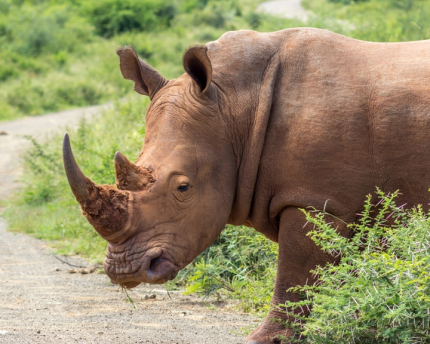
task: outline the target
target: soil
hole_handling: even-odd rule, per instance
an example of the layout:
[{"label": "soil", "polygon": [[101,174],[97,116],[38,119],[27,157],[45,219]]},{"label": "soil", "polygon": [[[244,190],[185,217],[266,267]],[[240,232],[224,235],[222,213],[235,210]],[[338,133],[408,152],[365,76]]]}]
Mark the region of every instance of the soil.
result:
[{"label": "soil", "polygon": [[[67,343],[201,343],[244,343],[245,336],[240,329],[258,326],[259,320],[252,316],[238,313],[229,302],[209,302],[193,296],[186,296],[178,291],[171,291],[169,296],[163,285],[141,285],[129,292],[136,308],[126,300],[126,296],[118,286],[111,284],[107,276],[99,270],[75,268],[58,260],[47,243],[24,235],[8,232],[6,222],[0,217],[0,344]],[[0,201],[20,185],[16,180],[21,173],[19,155],[29,142],[22,135],[30,135],[40,138],[53,130],[76,125],[83,114],[87,118],[101,111],[102,107],[91,107],[9,122],[0,123],[0,154]],[[88,267],[89,263],[78,257],[66,257],[69,264]]]},{"label": "soil", "polygon": [[[242,328],[257,325],[257,318],[233,311],[231,303],[226,302],[214,303],[207,302],[194,296],[186,296],[177,291],[170,291],[171,300],[165,288],[159,285],[142,285],[128,292],[136,307],[126,301],[126,296],[118,286],[111,284],[106,275],[95,272],[90,274],[68,273],[69,270],[79,270],[61,262],[51,253],[47,244],[23,234],[16,234],[6,231],[6,223],[0,220],[0,343],[10,344],[21,343],[155,343],[206,343],[210,344],[227,343],[244,343],[245,336],[240,333]],[[77,257],[66,257],[69,263],[80,266],[88,266],[87,262]]]}]

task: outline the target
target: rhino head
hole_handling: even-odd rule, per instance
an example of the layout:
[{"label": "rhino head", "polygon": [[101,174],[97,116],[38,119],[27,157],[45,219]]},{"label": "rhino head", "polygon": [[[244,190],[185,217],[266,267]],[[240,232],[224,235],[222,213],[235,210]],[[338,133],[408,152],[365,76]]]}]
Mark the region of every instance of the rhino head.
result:
[{"label": "rhino head", "polygon": [[120,152],[115,153],[116,186],[97,185],[84,175],[74,159],[67,133],[64,139],[63,148],[64,165],[69,183],[84,215],[95,229],[108,243],[104,267],[111,281],[131,288],[141,283],[163,283],[176,277],[177,273],[214,242],[228,221],[234,199],[236,183],[236,159],[231,144],[231,129],[220,111],[219,91],[212,81],[212,66],[205,47],[193,47],[184,54],[183,63],[186,73],[177,79],[169,81],[140,59],[132,48],[119,49],[120,67],[124,78],[134,81],[134,90],[151,98],[151,103],[146,115],[146,133],[142,150],[136,162],[132,163]]}]

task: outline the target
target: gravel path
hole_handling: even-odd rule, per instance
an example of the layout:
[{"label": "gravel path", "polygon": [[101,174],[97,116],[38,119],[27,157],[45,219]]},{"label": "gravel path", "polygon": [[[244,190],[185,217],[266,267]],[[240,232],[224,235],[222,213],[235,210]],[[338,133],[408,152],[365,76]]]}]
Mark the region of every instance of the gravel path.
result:
[{"label": "gravel path", "polygon": [[[236,313],[228,308],[228,304],[218,304],[217,310],[209,309],[205,303],[195,297],[185,296],[178,292],[170,292],[171,300],[162,285],[141,285],[129,293],[138,309],[134,309],[117,286],[111,284],[105,274],[71,274],[67,272],[71,267],[58,261],[48,250],[45,243],[22,234],[7,233],[5,221],[0,221],[0,344],[30,343],[116,343],[205,343],[212,344],[227,343],[231,344],[244,342],[244,336],[231,333],[249,325],[257,325],[253,317]],[[69,263],[86,266],[86,262],[78,258],[69,258]],[[155,295],[155,299],[145,300],[145,296]]]},{"label": "gravel path", "polygon": [[[241,328],[258,325],[256,318],[234,312],[230,303],[220,303],[213,306],[195,297],[185,296],[178,292],[171,292],[171,300],[163,286],[155,285],[141,285],[129,293],[138,309],[126,302],[126,295],[116,286],[111,284],[106,275],[95,272],[91,274],[69,273],[72,267],[59,261],[51,253],[48,244],[22,234],[16,234],[6,231],[7,223],[0,217],[0,344],[67,343],[179,343],[213,344],[226,343],[244,343],[245,336],[240,334]],[[19,186],[15,179],[21,174],[19,155],[29,143],[22,135],[30,135],[37,138],[41,138],[48,133],[63,127],[76,125],[82,116],[88,118],[102,110],[103,106],[82,109],[0,123],[0,152],[0,200],[5,198],[8,194]],[[88,262],[76,257],[67,260],[74,265],[88,266]]]},{"label": "gravel path", "polygon": [[270,1],[264,2],[258,5],[257,11],[261,12],[265,12],[274,15],[287,18],[297,18],[306,21],[308,17],[308,13],[301,5],[301,0],[276,0],[274,1]]}]

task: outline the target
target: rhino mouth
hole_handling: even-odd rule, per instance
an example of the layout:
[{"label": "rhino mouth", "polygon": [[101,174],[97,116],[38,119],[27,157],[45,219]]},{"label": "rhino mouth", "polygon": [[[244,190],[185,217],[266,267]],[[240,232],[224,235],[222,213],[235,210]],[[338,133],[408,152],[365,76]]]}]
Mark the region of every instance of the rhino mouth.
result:
[{"label": "rhino mouth", "polygon": [[132,260],[130,261],[126,256],[111,252],[108,247],[107,255],[104,264],[104,268],[106,273],[114,284],[120,284],[128,288],[133,288],[142,283],[149,283],[162,284],[175,278],[179,270],[179,267],[166,257],[162,249],[160,248],[154,248],[142,254],[134,255],[131,256]]}]

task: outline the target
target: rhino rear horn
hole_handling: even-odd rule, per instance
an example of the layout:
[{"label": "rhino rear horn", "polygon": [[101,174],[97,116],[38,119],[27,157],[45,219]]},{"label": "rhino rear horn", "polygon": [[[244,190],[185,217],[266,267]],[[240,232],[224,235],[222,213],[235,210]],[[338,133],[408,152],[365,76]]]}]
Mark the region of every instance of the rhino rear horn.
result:
[{"label": "rhino rear horn", "polygon": [[157,92],[168,83],[168,80],[166,79],[150,66],[140,59],[138,57],[137,53],[131,47],[125,47],[116,50],[120,58],[120,68],[124,78],[135,82],[134,90],[140,94],[149,96],[151,100]]},{"label": "rhino rear horn", "polygon": [[145,189],[148,184],[152,179],[152,175],[146,170],[133,164],[120,152],[116,152],[114,160],[115,164],[116,178],[116,182],[118,189],[122,190],[135,191],[140,191]]},{"label": "rhino rear horn", "polygon": [[80,205],[83,214],[98,233],[105,239],[111,242],[122,240],[127,237],[128,221],[131,215],[128,205],[133,196],[128,192],[117,190],[114,186],[106,185],[97,185],[85,176],[77,164],[72,152],[68,134],[66,134],[63,141],[63,158],[64,166],[68,181],[72,191]]}]

